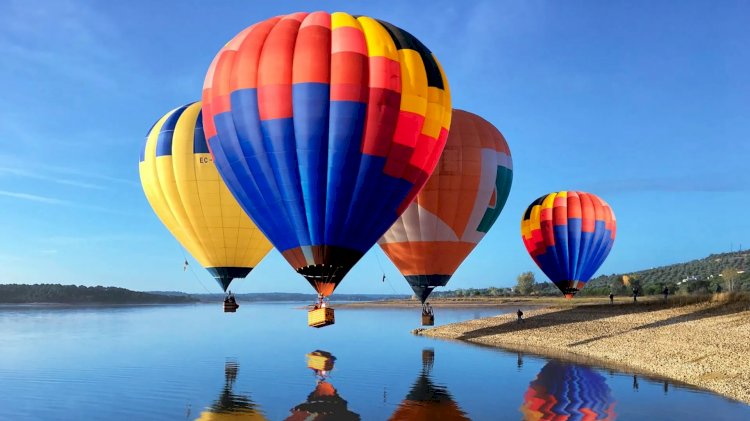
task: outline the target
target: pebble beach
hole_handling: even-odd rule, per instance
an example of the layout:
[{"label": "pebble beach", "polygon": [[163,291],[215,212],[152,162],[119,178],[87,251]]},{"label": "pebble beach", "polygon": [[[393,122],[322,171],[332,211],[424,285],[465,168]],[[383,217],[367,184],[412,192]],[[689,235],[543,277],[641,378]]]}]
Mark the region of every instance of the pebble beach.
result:
[{"label": "pebble beach", "polygon": [[675,297],[666,302],[654,299],[637,303],[623,299],[613,304],[551,305],[541,308],[524,310],[524,321],[519,323],[515,314],[507,314],[421,330],[417,334],[431,337],[463,341],[515,351],[523,351],[552,356],[587,357],[600,364],[609,365],[637,373],[667,378],[717,393],[750,405],[750,296],[721,294],[699,299]]}]

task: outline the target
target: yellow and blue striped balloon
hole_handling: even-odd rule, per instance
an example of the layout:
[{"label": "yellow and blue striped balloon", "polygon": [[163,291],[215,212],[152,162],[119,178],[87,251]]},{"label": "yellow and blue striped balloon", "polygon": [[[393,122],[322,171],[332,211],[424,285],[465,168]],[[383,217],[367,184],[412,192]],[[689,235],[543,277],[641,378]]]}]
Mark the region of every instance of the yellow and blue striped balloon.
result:
[{"label": "yellow and blue striped balloon", "polygon": [[270,243],[243,210],[226,186],[219,174],[209,152],[203,130],[201,103],[196,102],[172,110],[159,119],[149,130],[145,144],[140,154],[139,165],[141,184],[149,203],[158,217],[172,234],[198,262],[210,272],[225,291],[234,278],[243,278],[262,260],[272,247]]}]

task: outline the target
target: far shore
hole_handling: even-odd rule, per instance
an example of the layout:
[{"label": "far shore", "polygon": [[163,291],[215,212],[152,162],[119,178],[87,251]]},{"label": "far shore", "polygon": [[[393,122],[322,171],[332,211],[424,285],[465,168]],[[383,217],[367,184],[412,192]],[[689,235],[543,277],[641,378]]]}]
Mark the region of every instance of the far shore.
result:
[{"label": "far shore", "polygon": [[[519,323],[514,313],[415,331],[419,335],[461,341],[513,351],[524,352],[558,358],[585,360],[604,367],[610,367],[648,376],[666,378],[750,404],[750,296],[738,294],[718,294],[713,296],[693,297],[671,297],[666,303],[659,297],[639,298],[637,305],[623,297],[611,306],[606,299],[576,298],[572,300],[554,299],[535,299],[495,304],[504,306],[537,304],[541,307],[524,310],[524,321]],[[435,299],[432,307],[440,307]]]},{"label": "far shore", "polygon": [[85,308],[89,307],[93,308],[110,307],[135,307],[158,306],[180,306],[202,304],[202,302],[194,302],[166,303],[97,303],[93,302],[89,303],[49,303],[41,302],[19,303],[0,303],[0,309],[3,308]]},{"label": "far shore", "polygon": [[[552,305],[559,302],[559,298],[553,297],[468,297],[464,298],[441,298],[429,299],[430,306],[437,308],[491,307],[502,308],[514,307],[521,308],[525,308]],[[340,303],[332,302],[332,306],[336,308],[413,308],[417,309],[421,308],[421,302],[415,299],[401,299],[399,300],[384,300]],[[603,302],[603,298],[595,298],[595,302]],[[588,298],[584,300],[592,300]]]}]

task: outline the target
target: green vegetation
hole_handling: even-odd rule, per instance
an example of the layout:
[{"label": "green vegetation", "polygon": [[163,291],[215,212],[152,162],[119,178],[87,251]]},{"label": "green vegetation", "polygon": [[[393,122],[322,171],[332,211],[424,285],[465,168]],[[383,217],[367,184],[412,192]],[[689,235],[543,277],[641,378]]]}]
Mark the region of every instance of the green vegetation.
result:
[{"label": "green vegetation", "polygon": [[517,278],[517,290],[519,294],[524,295],[529,295],[534,291],[534,287],[536,283],[535,277],[532,272],[522,272]]},{"label": "green vegetation", "polygon": [[705,293],[720,291],[727,292],[750,291],[750,252],[743,251],[730,253],[714,254],[702,259],[625,274],[603,275],[593,279],[587,285],[579,294],[584,296],[589,295],[608,295],[611,291],[616,294],[632,294],[632,286],[640,287],[641,295],[660,294],[666,285],[669,289],[671,294],[682,294]]},{"label": "green vegetation", "polygon": [[[631,295],[634,287],[638,289],[640,295],[650,295],[661,294],[665,286],[669,288],[670,293],[683,295],[719,292],[731,292],[750,291],[750,252],[744,252],[714,254],[702,259],[624,274],[602,275],[589,281],[585,288],[578,293],[579,296],[606,296],[612,293],[616,295]],[[524,272],[518,276],[516,286],[511,288],[493,287],[481,289],[459,289],[451,291],[436,291],[431,294],[435,297],[477,297],[481,296],[506,297],[523,295],[542,296],[556,296],[562,293],[550,282],[536,282],[532,272]]]},{"label": "green vegetation", "polygon": [[24,285],[16,284],[0,285],[0,303],[5,304],[38,303],[73,304],[169,304],[190,303],[198,301],[190,296],[174,296],[160,295],[128,290],[123,288],[98,286],[94,287],[77,286],[73,285],[47,284]]}]

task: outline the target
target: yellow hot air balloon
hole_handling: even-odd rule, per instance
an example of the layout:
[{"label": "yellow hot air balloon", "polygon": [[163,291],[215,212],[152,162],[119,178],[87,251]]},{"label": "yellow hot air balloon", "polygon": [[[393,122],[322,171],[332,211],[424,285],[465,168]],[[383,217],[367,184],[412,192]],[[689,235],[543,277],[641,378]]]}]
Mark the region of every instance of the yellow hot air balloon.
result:
[{"label": "yellow hot air balloon", "polygon": [[203,130],[201,103],[196,102],[172,110],[159,119],[149,131],[139,159],[139,170],[142,187],[149,203],[158,217],[171,233],[198,262],[209,271],[225,291],[234,278],[243,278],[262,260],[273,246],[242,209],[219,175],[209,152]]}]

